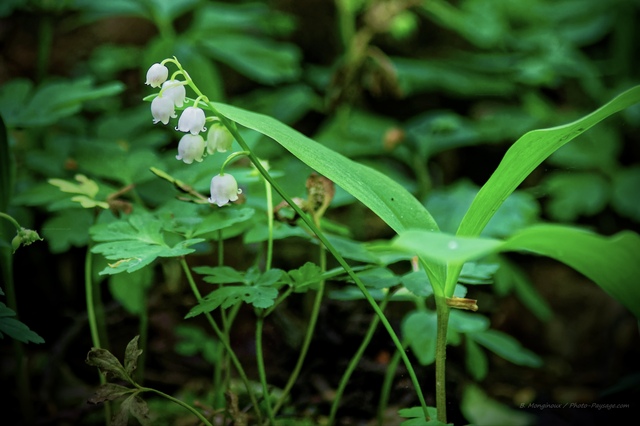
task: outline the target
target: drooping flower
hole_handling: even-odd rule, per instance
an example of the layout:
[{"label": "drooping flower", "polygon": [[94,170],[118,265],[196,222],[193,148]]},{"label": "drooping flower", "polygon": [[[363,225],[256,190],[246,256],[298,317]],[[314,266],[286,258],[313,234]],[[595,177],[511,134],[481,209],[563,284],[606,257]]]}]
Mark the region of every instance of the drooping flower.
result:
[{"label": "drooping flower", "polygon": [[162,96],[158,96],[154,98],[151,104],[151,111],[154,118],[153,123],[155,124],[161,122],[166,125],[169,122],[170,118],[174,118],[177,117],[173,100],[167,97]]},{"label": "drooping flower", "polygon": [[175,158],[183,161],[187,164],[191,164],[194,160],[198,162],[202,162],[205,148],[205,142],[201,135],[186,134],[181,139],[178,146],[178,154]]},{"label": "drooping flower", "polygon": [[173,101],[176,107],[182,107],[186,96],[186,91],[184,85],[178,80],[169,80],[164,82],[162,86],[163,92],[163,97],[167,97]]},{"label": "drooping flower", "polygon": [[234,139],[233,136],[227,128],[223,125],[217,123],[212,125],[207,135],[207,150],[208,154],[213,154],[216,150],[219,152],[225,152],[231,148],[232,143]]},{"label": "drooping flower", "polygon": [[211,195],[209,199],[208,198],[209,203],[216,204],[220,207],[229,203],[229,201],[236,201],[242,190],[238,188],[237,182],[233,176],[229,174],[218,175],[213,177],[210,185]]},{"label": "drooping flower", "polygon": [[184,132],[189,132],[194,135],[196,135],[200,132],[207,130],[204,126],[205,122],[205,115],[203,110],[197,107],[187,107],[180,116],[178,124],[176,130]]},{"label": "drooping flower", "polygon": [[159,87],[167,80],[168,76],[168,68],[160,63],[154,63],[149,69],[146,76],[146,80],[145,84],[149,85],[154,88]]}]

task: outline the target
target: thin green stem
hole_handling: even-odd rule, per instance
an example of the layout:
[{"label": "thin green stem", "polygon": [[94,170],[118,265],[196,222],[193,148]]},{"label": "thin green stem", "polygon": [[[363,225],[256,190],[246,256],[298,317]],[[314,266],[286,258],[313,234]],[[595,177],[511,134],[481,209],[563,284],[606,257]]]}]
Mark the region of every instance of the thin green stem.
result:
[{"label": "thin green stem", "polygon": [[[210,324],[216,335],[223,345],[231,361],[241,378],[245,386],[246,390],[253,405],[259,422],[262,423],[262,414],[259,408],[258,402],[243,367],[232,348],[226,334],[222,332],[210,313],[208,312],[204,314]],[[180,257],[180,262],[188,281],[192,291],[198,302],[202,300],[201,294],[196,285],[188,265],[184,257]]]},{"label": "thin green stem", "polygon": [[267,248],[267,252],[265,266],[265,270],[271,269],[271,267],[273,256],[273,242],[274,220],[273,198],[272,193],[272,188],[268,181],[265,178],[265,187],[267,207],[267,217],[268,231]]},{"label": "thin green stem", "polygon": [[136,382],[140,384],[144,383],[144,375],[145,369],[147,348],[148,342],[148,326],[149,320],[147,306],[145,297],[145,301],[143,304],[142,309],[138,316],[139,318],[139,339],[138,343],[142,351],[138,359],[138,367],[135,372],[136,378]]},{"label": "thin green stem", "polygon": [[0,213],[0,217],[5,219],[13,224],[17,231],[20,231],[22,228],[20,224],[11,216],[5,213],[1,212]]},{"label": "thin green stem", "polygon": [[[336,391],[330,413],[328,424],[333,425],[335,421],[335,417],[340,403],[341,398],[352,374],[355,370],[372,338],[380,320],[380,316],[375,316],[371,322],[363,340],[358,349],[350,361],[348,366],[340,381],[338,388]],[[385,309],[387,304],[391,298],[392,292],[388,292],[381,303],[380,308],[381,310]]]},{"label": "thin green stem", "polygon": [[396,350],[389,363],[387,366],[379,400],[377,418],[378,426],[384,426],[384,416],[390,395],[393,382],[398,366],[400,359],[401,359],[400,352]]},{"label": "thin green stem", "polygon": [[263,313],[258,313],[256,325],[256,335],[255,339],[256,349],[256,358],[260,380],[262,386],[263,398],[269,420],[271,425],[275,426],[275,420],[274,413],[272,409],[267,380],[264,361],[262,342],[264,319]]},{"label": "thin green stem", "polygon": [[[86,308],[93,348],[102,348],[98,328],[98,323],[95,309],[94,286],[92,275],[92,263],[91,244],[89,243],[85,256],[84,275],[85,283]],[[105,402],[105,411],[106,425],[110,424],[111,418],[111,406],[109,402]],[[106,383],[106,377],[102,374],[98,373],[99,375],[100,384],[103,385]]]},{"label": "thin green stem", "polygon": [[446,353],[447,333],[450,308],[446,302],[446,298],[436,297],[437,328],[435,360],[436,366],[436,407],[438,420],[443,423],[447,424],[446,401],[446,380],[445,376],[446,366]]},{"label": "thin green stem", "polygon": [[378,305],[357,275],[346,261],[327,239],[309,216],[305,214],[302,210],[288,195],[273,178],[263,166],[259,159],[246,143],[238,131],[235,123],[219,113],[212,103],[202,93],[192,81],[187,72],[183,70],[180,64],[175,61],[180,69],[184,72],[185,78],[198,97],[202,96],[206,104],[213,114],[217,116],[225,127],[230,131],[243,150],[249,152],[248,156],[258,171],[271,185],[282,198],[288,203],[307,225],[353,280],[381,321],[398,350],[402,351],[402,358],[415,389],[426,419],[428,417],[428,409],[418,380],[409,358],[402,349],[402,345],[393,328]]},{"label": "thin green stem", "polygon": [[53,42],[53,17],[49,14],[44,13],[41,17],[39,25],[39,36],[37,58],[37,69],[36,71],[37,81],[40,82],[44,80],[48,73],[51,53],[51,49]]},{"label": "thin green stem", "polygon": [[213,426],[211,422],[200,413],[200,412],[190,405],[184,402],[165,393],[155,389],[138,386],[138,389],[142,392],[149,392],[157,394],[165,398],[186,409],[196,416],[199,420],[207,426]]}]

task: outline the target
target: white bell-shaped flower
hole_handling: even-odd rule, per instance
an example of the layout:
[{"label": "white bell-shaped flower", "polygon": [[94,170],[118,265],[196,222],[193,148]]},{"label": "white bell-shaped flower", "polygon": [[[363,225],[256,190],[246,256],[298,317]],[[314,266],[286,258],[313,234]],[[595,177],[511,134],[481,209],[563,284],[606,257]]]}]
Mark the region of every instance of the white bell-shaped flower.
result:
[{"label": "white bell-shaped flower", "polygon": [[184,132],[189,132],[194,135],[196,135],[200,132],[206,131],[206,128],[204,127],[205,121],[205,115],[203,110],[197,107],[187,107],[180,116],[178,124],[176,130]]},{"label": "white bell-shaped flower", "polygon": [[146,76],[146,80],[145,84],[149,85],[154,88],[159,87],[167,80],[168,76],[168,68],[160,63],[154,63],[149,69]]},{"label": "white bell-shaped flower", "polygon": [[222,124],[217,123],[212,125],[207,135],[207,150],[208,154],[214,154],[215,151],[221,152],[225,152],[230,149],[234,138],[228,129]]},{"label": "white bell-shaped flower", "polygon": [[186,96],[186,92],[185,87],[179,80],[169,80],[164,82],[162,86],[162,90],[163,96],[171,99],[176,107],[182,107]]},{"label": "white bell-shaped flower", "polygon": [[238,188],[237,182],[233,176],[229,174],[220,175],[220,174],[212,178],[210,187],[211,195],[209,199],[208,198],[209,203],[216,204],[220,207],[225,205],[232,201],[236,201],[242,190]]},{"label": "white bell-shaped flower", "polygon": [[169,122],[170,118],[174,118],[177,117],[173,100],[167,97],[162,96],[158,96],[154,98],[151,104],[151,111],[154,119],[153,122],[155,124],[161,122],[166,125]]},{"label": "white bell-shaped flower", "polygon": [[175,158],[183,161],[187,164],[191,164],[194,160],[198,162],[202,162],[205,148],[205,142],[201,135],[186,134],[181,139],[178,146],[178,154]]}]

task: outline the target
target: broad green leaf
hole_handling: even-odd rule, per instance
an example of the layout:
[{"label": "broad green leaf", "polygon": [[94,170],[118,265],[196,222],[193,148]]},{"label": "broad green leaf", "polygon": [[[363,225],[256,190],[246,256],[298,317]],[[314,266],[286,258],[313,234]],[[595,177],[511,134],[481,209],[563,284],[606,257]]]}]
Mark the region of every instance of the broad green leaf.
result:
[{"label": "broad green leaf", "polygon": [[[212,232],[233,226],[234,224],[246,221],[253,217],[255,210],[252,208],[238,208],[232,207],[221,209],[211,209],[201,210],[194,214],[186,208],[179,212],[174,213],[167,211],[166,215],[172,226],[166,229],[183,234],[187,238],[203,237]],[[187,215],[179,214],[182,212],[191,213]],[[175,217],[172,221],[169,216]]]},{"label": "broad green leaf", "polygon": [[612,205],[618,213],[634,220],[640,223],[640,166],[633,166],[622,170],[615,174],[613,181],[612,201]]},{"label": "broad green leaf", "polygon": [[431,311],[413,311],[404,318],[401,325],[403,340],[409,344],[410,349],[421,365],[429,365],[435,361],[436,338],[437,328],[437,316],[435,312]]},{"label": "broad green leaf", "polygon": [[55,123],[60,119],[77,113],[81,108],[84,102],[118,94],[124,89],[124,85],[119,82],[110,83],[101,87],[94,87],[90,79],[85,78],[77,80],[48,82],[44,83],[34,90],[31,83],[25,80],[14,80],[0,88],[0,112],[5,120],[8,127],[30,127],[43,126]]},{"label": "broad green leaf", "polygon": [[509,335],[493,329],[467,334],[467,337],[480,344],[505,359],[515,364],[524,366],[535,367],[540,367],[543,363],[539,356],[525,348],[515,339]]},{"label": "broad green leaf", "polygon": [[474,333],[484,331],[488,329],[490,325],[489,319],[484,316],[477,313],[471,313],[455,309],[452,309],[450,313],[449,322],[449,326],[456,331],[463,333]]},{"label": "broad green leaf", "polygon": [[494,288],[498,295],[506,295],[512,288],[520,300],[536,317],[542,321],[547,321],[553,316],[553,312],[547,301],[541,295],[534,286],[530,279],[526,275],[519,267],[503,257],[500,261],[500,267],[495,276],[495,283]]},{"label": "broad green leaf", "polygon": [[437,224],[426,209],[408,192],[400,185],[379,172],[355,162],[321,145],[282,123],[270,117],[222,104],[214,104],[220,113],[241,125],[259,132],[273,139],[310,167],[326,177],[361,201],[397,232],[410,228],[437,230]]},{"label": "broad green leaf", "polygon": [[311,262],[306,262],[302,267],[287,272],[292,282],[293,287],[297,290],[304,289],[309,286],[317,283],[324,279],[322,269],[317,265]]},{"label": "broad green leaf", "polygon": [[150,268],[144,268],[133,272],[125,274],[116,274],[111,276],[109,280],[109,289],[112,296],[117,301],[130,313],[135,314],[139,314],[145,311],[146,307],[146,301],[147,289],[151,286],[152,274]]},{"label": "broad green leaf", "polygon": [[401,282],[404,287],[408,290],[415,295],[419,297],[427,297],[433,294],[433,289],[427,275],[426,275],[424,271],[413,271],[408,273],[401,277]]},{"label": "broad green leaf", "polygon": [[28,326],[15,318],[15,312],[11,309],[7,307],[4,303],[0,302],[0,339],[3,339],[4,335],[5,334],[16,340],[25,343],[44,343],[44,339],[32,330],[30,330]]},{"label": "broad green leaf", "polygon": [[435,407],[427,407],[427,410],[430,420],[425,420],[422,407],[414,407],[401,409],[397,413],[402,417],[408,419],[399,424],[402,426],[453,426],[453,423],[443,423],[437,420],[437,411]]},{"label": "broad green leaf", "polygon": [[416,254],[435,263],[448,263],[458,265],[500,251],[521,251],[530,252],[550,257],[566,264],[586,276],[628,308],[635,316],[640,317],[640,289],[633,285],[640,273],[640,264],[637,260],[637,255],[640,251],[640,235],[629,231],[625,231],[611,237],[604,237],[581,229],[557,225],[536,225],[525,228],[505,241],[483,238],[456,237],[451,235],[420,230],[412,230],[401,233],[392,241],[391,246],[401,251]]},{"label": "broad green leaf", "polygon": [[483,187],[481,188],[458,228],[458,234],[468,236],[479,235],[499,207],[507,198],[530,173],[556,150],[609,116],[626,108],[640,101],[640,85],[621,94],[600,108],[588,115],[569,124],[547,129],[535,130],[527,133],[515,142],[507,152],[498,167]]},{"label": "broad green leaf", "polygon": [[[486,377],[488,370],[488,360],[486,355],[477,343],[471,338],[467,337],[465,341],[466,352],[465,353],[465,362],[466,368],[471,374],[476,381],[481,381]],[[451,311],[455,313],[455,310]]]},{"label": "broad green leaf", "polygon": [[48,218],[44,223],[42,227],[42,235],[48,243],[52,253],[61,253],[69,250],[72,246],[79,247],[86,246],[89,240],[88,235],[88,231],[93,223],[93,217],[92,212],[86,209],[73,208],[64,210]]},{"label": "broad green leaf", "polygon": [[497,401],[492,399],[481,390],[478,386],[470,384],[465,387],[460,405],[460,409],[465,417],[471,424],[480,425],[498,425],[521,426],[528,426],[536,423],[534,417],[530,414],[521,410],[515,410]]},{"label": "broad green leaf", "polygon": [[590,216],[599,213],[606,205],[609,198],[610,186],[606,179],[598,174],[587,172],[571,172],[567,173],[553,173],[543,183],[548,193],[549,201],[546,207],[550,216],[559,221],[573,221],[581,215]]}]

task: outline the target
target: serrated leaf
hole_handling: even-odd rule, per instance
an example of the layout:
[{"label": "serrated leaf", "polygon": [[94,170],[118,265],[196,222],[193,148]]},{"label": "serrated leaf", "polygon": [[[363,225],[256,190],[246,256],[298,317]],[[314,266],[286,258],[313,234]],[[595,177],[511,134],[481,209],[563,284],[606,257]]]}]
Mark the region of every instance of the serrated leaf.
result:
[{"label": "serrated leaf", "polygon": [[190,318],[206,312],[210,312],[220,307],[224,309],[228,308],[240,302],[250,303],[257,308],[267,308],[273,305],[278,294],[278,290],[272,287],[254,286],[226,286],[215,290],[203,298],[198,305],[191,309],[185,318]]},{"label": "serrated leaf", "polygon": [[61,179],[55,179],[53,178],[48,180],[49,183],[59,188],[61,192],[80,194],[85,195],[90,198],[94,198],[100,190],[96,182],[81,174],[76,174],[75,179],[78,183],[73,182]]},{"label": "serrated leaf", "polygon": [[401,277],[401,282],[410,292],[419,297],[427,297],[433,294],[433,289],[431,285],[428,277],[424,271],[413,271],[408,273]]},{"label": "serrated leaf", "polygon": [[184,240],[171,247],[165,242],[162,232],[162,223],[156,218],[149,214],[134,214],[125,219],[107,224],[99,224],[91,228],[90,232],[94,240],[100,242],[92,248],[92,253],[101,253],[108,259],[117,261],[103,270],[99,274],[113,274],[125,271],[132,272],[140,269],[154,261],[158,257],[173,257],[182,256],[196,251],[188,246],[204,241],[202,238]]},{"label": "serrated leaf", "polygon": [[146,426],[150,425],[149,409],[147,403],[137,394],[131,396],[132,399],[129,405],[130,414],[137,419],[142,426]]},{"label": "serrated leaf", "polygon": [[404,426],[454,426],[450,423],[446,424],[437,420],[437,411],[435,407],[427,407],[427,410],[430,420],[425,420],[424,415],[425,417],[422,407],[412,407],[410,408],[399,409],[398,413],[401,417],[409,419],[404,421],[399,425]]},{"label": "serrated leaf", "polygon": [[86,363],[97,368],[109,378],[117,378],[128,382],[133,383],[132,379],[127,373],[125,369],[117,358],[107,350],[102,348],[92,348],[89,352],[86,359]]},{"label": "serrated leaf", "polygon": [[137,368],[137,362],[138,358],[142,353],[144,351],[138,348],[138,344],[139,336],[135,336],[128,344],[125,351],[125,355],[124,359],[125,365],[125,370],[128,375],[132,376],[133,371]]},{"label": "serrated leaf", "polygon": [[88,402],[95,404],[101,403],[107,401],[111,401],[117,399],[135,391],[134,389],[129,388],[119,385],[111,383],[106,383],[99,386],[94,395],[94,396],[89,399]]},{"label": "serrated leaf", "polygon": [[310,285],[317,283],[323,279],[322,274],[322,269],[317,265],[311,262],[306,262],[303,266],[297,269],[289,271],[288,275],[291,279],[293,287],[296,289],[301,289]]},{"label": "serrated leaf", "polygon": [[[44,343],[44,339],[33,331],[29,329],[29,327],[14,317],[16,315],[14,311],[6,306],[3,302],[0,302],[0,338],[3,338],[5,334],[14,339],[24,343]],[[0,295],[2,293],[0,288]]]},{"label": "serrated leaf", "polygon": [[133,272],[125,274],[119,274],[111,275],[109,279],[109,289],[113,298],[119,302],[129,313],[136,314],[142,313],[146,308],[146,301],[147,289],[151,286],[152,274],[150,268],[144,268]]},{"label": "serrated leaf", "polygon": [[193,269],[196,273],[205,275],[204,281],[215,284],[245,283],[244,274],[241,272],[237,271],[233,268],[228,266],[210,267],[203,267],[194,267]]}]

